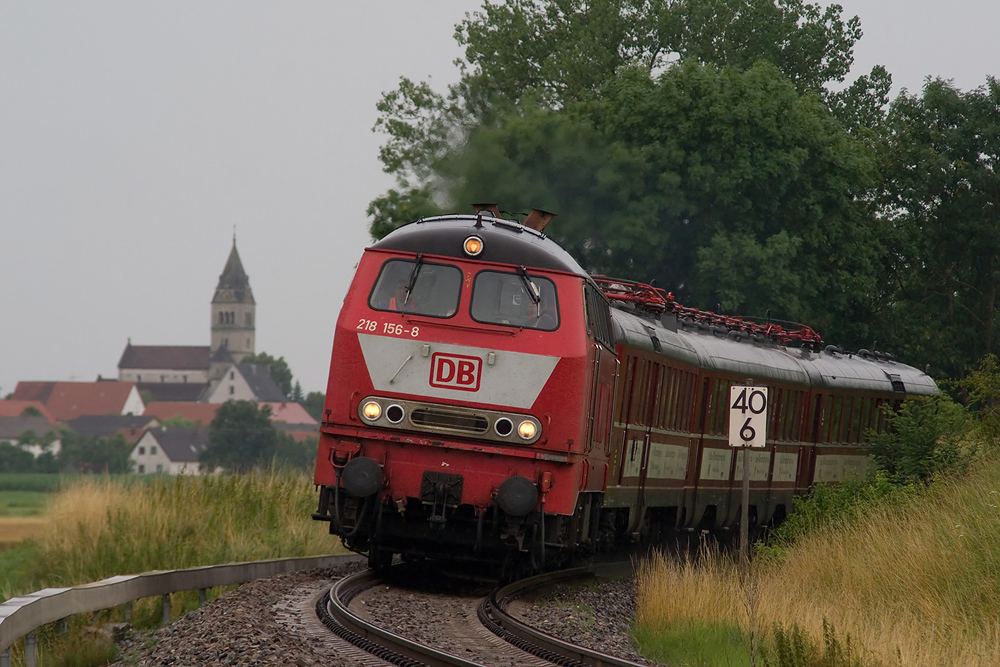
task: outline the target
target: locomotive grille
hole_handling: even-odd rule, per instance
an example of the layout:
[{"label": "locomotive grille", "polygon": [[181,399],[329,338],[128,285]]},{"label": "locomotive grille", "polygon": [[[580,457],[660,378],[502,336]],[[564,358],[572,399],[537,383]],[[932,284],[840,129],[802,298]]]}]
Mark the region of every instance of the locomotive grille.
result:
[{"label": "locomotive grille", "polygon": [[489,430],[489,421],[484,417],[479,415],[458,413],[431,408],[418,408],[412,412],[410,419],[414,425],[437,428],[442,428],[471,433],[483,434]]}]

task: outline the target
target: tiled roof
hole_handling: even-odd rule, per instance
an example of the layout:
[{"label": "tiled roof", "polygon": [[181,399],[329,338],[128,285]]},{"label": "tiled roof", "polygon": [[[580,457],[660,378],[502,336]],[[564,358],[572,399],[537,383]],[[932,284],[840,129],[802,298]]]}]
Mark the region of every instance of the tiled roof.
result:
[{"label": "tiled roof", "polygon": [[192,402],[152,402],[146,406],[145,416],[154,416],[162,421],[174,417],[179,417],[208,426],[214,418],[221,404],[216,404]]},{"label": "tiled roof", "polygon": [[265,402],[287,402],[287,398],[274,381],[266,367],[256,364],[238,364],[237,368],[247,382],[258,401]]},{"label": "tiled roof", "polygon": [[130,443],[138,440],[146,429],[160,424],[154,416],[114,415],[84,415],[71,420],[66,424],[77,434],[85,436],[109,437],[121,432]]},{"label": "tiled roof", "polygon": [[30,430],[39,436],[43,436],[47,433],[55,428],[54,424],[44,417],[30,416],[26,417],[16,416],[0,416],[0,440],[17,439],[26,431]]},{"label": "tiled roof", "polygon": [[10,417],[17,416],[21,416],[24,411],[29,408],[37,409],[42,415],[50,421],[54,420],[42,402],[35,400],[0,400],[0,416],[5,416]]},{"label": "tiled roof", "polygon": [[135,383],[107,380],[93,382],[19,382],[15,390],[12,398],[16,400],[41,400],[45,405],[49,413],[58,421],[66,421],[82,415],[98,415],[121,414]]},{"label": "tiled roof", "polygon": [[209,346],[140,346],[128,344],[123,353],[118,365],[119,369],[155,369],[184,370],[208,370],[210,363],[211,350]]},{"label": "tiled roof", "polygon": [[140,392],[148,396],[151,402],[177,401],[182,402],[193,402],[198,400],[206,388],[208,384],[196,383],[141,383],[137,385]]},{"label": "tiled roof", "polygon": [[287,402],[266,402],[262,403],[270,406],[272,414],[272,421],[293,424],[311,425],[314,429],[318,424],[299,403],[289,401]]},{"label": "tiled roof", "polygon": [[148,431],[157,441],[164,452],[172,462],[197,462],[201,452],[207,448],[209,441],[208,429],[202,427],[184,428],[177,428],[159,427]]}]

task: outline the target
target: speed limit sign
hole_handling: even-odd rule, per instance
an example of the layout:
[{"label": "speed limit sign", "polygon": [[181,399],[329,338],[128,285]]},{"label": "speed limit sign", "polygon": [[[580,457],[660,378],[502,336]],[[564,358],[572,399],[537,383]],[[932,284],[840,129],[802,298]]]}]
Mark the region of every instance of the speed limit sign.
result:
[{"label": "speed limit sign", "polygon": [[732,386],[730,390],[729,431],[729,443],[731,447],[765,447],[767,423],[768,389],[764,386]]}]

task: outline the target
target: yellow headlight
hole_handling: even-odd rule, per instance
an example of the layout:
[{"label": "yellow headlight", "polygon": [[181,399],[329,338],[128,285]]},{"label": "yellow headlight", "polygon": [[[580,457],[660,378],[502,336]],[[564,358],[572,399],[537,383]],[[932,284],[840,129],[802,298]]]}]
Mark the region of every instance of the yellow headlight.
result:
[{"label": "yellow headlight", "polygon": [[484,245],[484,243],[482,239],[476,236],[469,236],[464,243],[464,250],[467,255],[472,257],[476,256],[482,252]]},{"label": "yellow headlight", "polygon": [[362,411],[365,418],[371,421],[377,420],[381,414],[381,407],[376,401],[369,401],[363,406]]},{"label": "yellow headlight", "polygon": [[532,422],[527,420],[520,423],[518,427],[518,432],[521,438],[527,440],[533,437],[536,433],[536,425]]}]

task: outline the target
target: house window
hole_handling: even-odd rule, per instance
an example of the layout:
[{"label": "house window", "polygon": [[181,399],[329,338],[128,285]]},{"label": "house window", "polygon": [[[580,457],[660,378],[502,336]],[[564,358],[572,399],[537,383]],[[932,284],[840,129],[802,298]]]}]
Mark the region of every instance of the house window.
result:
[{"label": "house window", "polygon": [[235,387],[232,385],[230,385],[229,390],[230,395],[234,395],[235,391]]},{"label": "house window", "polygon": [[163,466],[162,464],[158,464],[156,467],[156,472],[158,473],[162,473],[163,471]]},{"label": "house window", "polygon": [[140,446],[138,450],[138,454],[141,455],[145,455],[145,448],[146,447]]},{"label": "house window", "polygon": [[144,474],[145,472],[145,466],[140,464],[138,467],[138,473],[140,474]]},{"label": "house window", "polygon": [[246,326],[252,326],[252,315],[251,313],[247,313],[246,312],[245,317]]},{"label": "house window", "polygon": [[137,374],[137,382],[141,382],[141,374]]},{"label": "house window", "polygon": [[161,383],[165,383],[166,381],[166,377],[165,375],[161,375]]},{"label": "house window", "polygon": [[157,447],[155,446],[151,446],[150,449],[150,454],[153,455],[157,454]]},{"label": "house window", "polygon": [[187,383],[187,375],[183,375],[182,378],[184,383]]},{"label": "house window", "polygon": [[233,380],[235,379],[235,374],[236,373],[232,372],[230,374],[230,379]]}]

